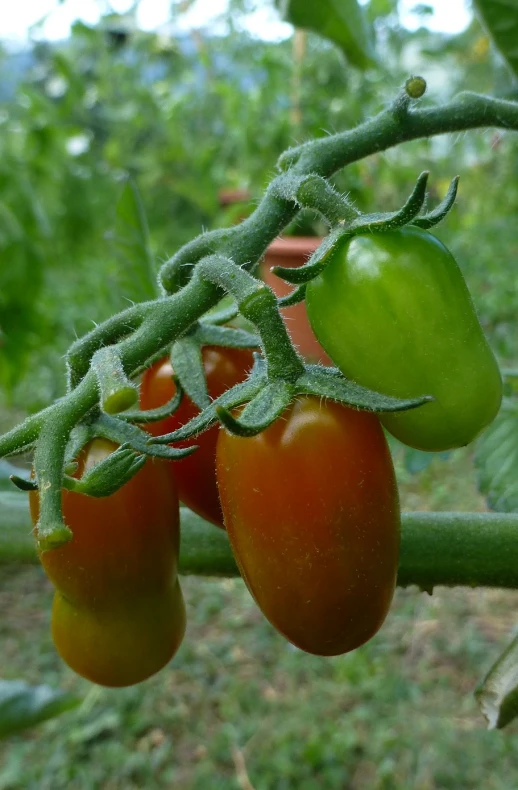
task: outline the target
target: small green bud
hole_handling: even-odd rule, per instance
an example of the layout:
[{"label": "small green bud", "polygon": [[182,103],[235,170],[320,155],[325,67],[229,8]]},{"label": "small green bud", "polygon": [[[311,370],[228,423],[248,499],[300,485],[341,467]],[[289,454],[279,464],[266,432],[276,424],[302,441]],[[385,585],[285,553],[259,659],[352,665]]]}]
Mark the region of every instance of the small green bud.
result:
[{"label": "small green bud", "polygon": [[405,85],[405,89],[407,94],[410,98],[415,99],[421,98],[424,94],[427,86],[425,79],[419,76],[412,76],[406,81]]}]

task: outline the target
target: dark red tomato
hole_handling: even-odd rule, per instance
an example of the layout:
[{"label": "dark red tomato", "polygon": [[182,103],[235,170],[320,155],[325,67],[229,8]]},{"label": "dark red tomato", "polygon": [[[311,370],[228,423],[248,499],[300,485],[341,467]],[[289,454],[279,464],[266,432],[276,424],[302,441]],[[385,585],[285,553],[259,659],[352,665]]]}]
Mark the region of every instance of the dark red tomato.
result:
[{"label": "dark red tomato", "polygon": [[[115,493],[108,497],[96,498],[63,490],[63,510],[65,522],[74,534],[69,543],[40,555],[41,563],[57,590],[52,613],[52,633],[57,650],[72,669],[94,682],[108,686],[124,686],[139,682],[161,669],[172,657],[181,643],[185,629],[185,613],[183,600],[177,578],[179,543],[179,509],[177,492],[165,461],[149,459],[134,477]],[[97,438],[83,450],[78,459],[77,477],[115,449],[116,444]],[[31,515],[36,525],[39,515],[39,497],[37,492],[30,492]]]},{"label": "dark red tomato", "polygon": [[[219,430],[217,425],[195,439],[175,444],[178,448],[196,443],[199,448],[192,455],[178,461],[170,462],[181,501],[200,516],[218,526],[223,527],[223,521],[217,488],[215,468],[216,447]],[[243,381],[253,365],[253,356],[250,350],[208,346],[201,349],[209,394],[214,399],[231,387]],[[142,410],[152,409],[163,405],[173,397],[176,390],[172,377],[173,373],[171,362],[167,358],[158,362],[145,373],[142,381],[140,401]],[[183,425],[200,411],[186,395],[179,409],[166,420],[143,426],[154,435],[168,434]]]},{"label": "dark red tomato", "polygon": [[255,438],[239,438],[221,429],[217,451],[217,473],[220,497],[228,535],[243,578],[265,616],[291,642],[307,652],[319,655],[338,655],[357,648],[376,633],[386,617],[395,589],[399,553],[400,511],[392,461],[379,420],[373,415],[313,397],[304,397],[296,401],[282,417]]}]

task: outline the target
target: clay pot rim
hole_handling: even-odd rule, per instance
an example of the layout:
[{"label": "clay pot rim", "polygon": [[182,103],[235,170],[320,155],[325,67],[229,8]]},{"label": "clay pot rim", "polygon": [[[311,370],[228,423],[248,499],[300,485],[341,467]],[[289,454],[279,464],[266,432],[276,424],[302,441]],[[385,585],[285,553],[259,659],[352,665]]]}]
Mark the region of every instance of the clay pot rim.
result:
[{"label": "clay pot rim", "polygon": [[265,254],[280,255],[288,257],[299,257],[305,254],[311,254],[319,247],[322,242],[323,238],[315,236],[279,236],[269,246]]}]

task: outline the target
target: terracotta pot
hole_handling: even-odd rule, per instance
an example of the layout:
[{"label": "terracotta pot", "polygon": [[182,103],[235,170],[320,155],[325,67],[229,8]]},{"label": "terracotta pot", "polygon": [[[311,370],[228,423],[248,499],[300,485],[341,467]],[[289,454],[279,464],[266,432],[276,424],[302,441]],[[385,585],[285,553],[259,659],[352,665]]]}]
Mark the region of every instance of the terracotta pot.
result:
[{"label": "terracotta pot", "polygon": [[[261,278],[270,286],[277,296],[281,297],[286,295],[292,291],[294,287],[271,273],[270,269],[274,266],[295,267],[303,265],[320,244],[323,239],[316,237],[279,237],[268,247],[261,265]],[[318,342],[312,330],[307,315],[304,302],[281,310],[289,332],[294,344],[306,360],[310,362],[318,362],[329,365],[333,364]]]},{"label": "terracotta pot", "polygon": [[217,192],[218,204],[223,213],[223,221],[225,225],[234,225],[238,224],[247,218],[251,212],[252,206],[251,202],[252,198],[251,194],[245,189],[224,189]]},{"label": "terracotta pot", "polygon": [[218,192],[218,202],[221,208],[238,203],[245,203],[250,202],[252,196],[248,190],[244,189],[223,189]]}]

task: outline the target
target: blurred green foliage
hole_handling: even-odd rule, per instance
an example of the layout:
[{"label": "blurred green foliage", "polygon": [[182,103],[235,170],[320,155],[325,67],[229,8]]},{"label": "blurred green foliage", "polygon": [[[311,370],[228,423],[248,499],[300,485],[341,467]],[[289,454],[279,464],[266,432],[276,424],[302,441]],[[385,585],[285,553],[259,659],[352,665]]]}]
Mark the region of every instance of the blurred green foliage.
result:
[{"label": "blurred green foliage", "polygon": [[[446,99],[461,88],[512,94],[512,76],[494,54],[478,21],[459,37],[431,33],[423,28],[412,34],[401,26],[393,0],[371,0],[366,10],[376,29],[380,68],[363,72],[347,67],[339,50],[309,33],[296,51],[291,40],[267,43],[245,32],[241,21],[260,4],[233,0],[219,36],[203,30],[174,37],[142,32],[112,13],[94,27],[76,22],[69,40],[54,45],[40,41],[16,57],[5,49],[0,57],[0,375],[4,403],[28,409],[39,407],[64,391],[62,356],[72,339],[135,298],[136,289],[111,239],[117,203],[128,175],[137,182],[150,230],[150,250],[156,265],[202,229],[222,220],[216,195],[222,188],[247,188],[256,201],[270,178],[276,158],[288,145],[355,125],[383,107],[409,72],[417,70],[430,80],[428,101]],[[457,171],[462,177],[458,207],[439,233],[458,256],[502,360],[514,360],[510,340],[516,329],[518,272],[513,264],[518,245],[514,229],[518,197],[518,155],[512,136],[490,131],[413,143],[360,162],[336,177],[337,186],[351,194],[361,209],[391,209],[400,203],[419,170],[431,169],[432,200],[443,195],[447,179]],[[20,80],[13,76],[22,54],[30,65]]]},{"label": "blurred green foliage", "polygon": [[[351,127],[384,107],[410,73],[422,73],[430,85],[423,103],[444,100],[465,89],[517,98],[516,82],[476,20],[460,37],[403,28],[395,0],[369,0],[364,12],[376,31],[378,66],[362,72],[347,66],[339,50],[313,35],[271,43],[247,33],[243,22],[265,2],[233,0],[217,28],[178,35],[144,33],[124,17],[108,14],[95,26],[76,23],[68,40],[53,45],[40,40],[18,54],[0,45],[0,427],[4,428],[24,411],[41,407],[64,391],[63,356],[71,340],[134,299],[150,297],[148,270],[204,229],[233,219],[217,205],[219,189],[248,189],[251,208],[272,176],[277,156],[291,144]],[[120,694],[92,689],[67,731],[59,721],[46,725],[47,745],[17,736],[12,752],[0,746],[0,788],[54,787],[127,787],[211,787],[246,786],[247,766],[257,787],[300,788],[327,787],[418,788],[507,788],[516,784],[518,768],[511,735],[489,741],[471,701],[465,701],[453,720],[451,710],[475,682],[488,647],[508,625],[513,594],[465,598],[448,593],[447,604],[400,593],[391,621],[377,639],[352,655],[326,661],[295,652],[263,621],[239,582],[192,581],[185,584],[191,604],[190,631],[172,671]],[[518,286],[516,217],[518,206],[518,149],[515,135],[490,130],[411,143],[352,165],[334,181],[365,210],[390,210],[400,205],[419,171],[431,169],[431,202],[442,198],[452,174],[461,173],[459,202],[438,233],[459,259],[486,328],[503,365],[517,364]],[[21,655],[30,680],[83,691],[87,686],[64,668],[51,648],[48,627],[50,588],[37,569],[3,569],[0,596],[6,617],[0,625],[5,676],[18,676]],[[447,472],[441,460],[399,449],[395,453],[406,507],[480,509],[484,502],[463,488],[470,472],[468,454],[459,450]],[[145,245],[132,245],[136,230]]]}]

